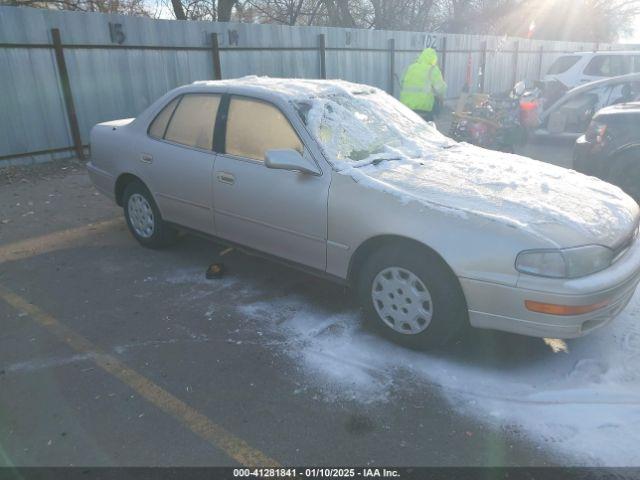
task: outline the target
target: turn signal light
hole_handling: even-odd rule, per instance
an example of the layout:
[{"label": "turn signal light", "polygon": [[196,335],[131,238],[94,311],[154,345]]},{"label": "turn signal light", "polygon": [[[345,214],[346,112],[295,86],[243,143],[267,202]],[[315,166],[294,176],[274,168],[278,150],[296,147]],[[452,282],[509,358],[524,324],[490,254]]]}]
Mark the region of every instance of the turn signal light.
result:
[{"label": "turn signal light", "polygon": [[525,305],[528,310],[539,313],[558,315],[578,315],[588,313],[597,310],[606,306],[610,302],[606,300],[594,304],[574,306],[565,305],[551,304],[527,300],[526,299]]}]

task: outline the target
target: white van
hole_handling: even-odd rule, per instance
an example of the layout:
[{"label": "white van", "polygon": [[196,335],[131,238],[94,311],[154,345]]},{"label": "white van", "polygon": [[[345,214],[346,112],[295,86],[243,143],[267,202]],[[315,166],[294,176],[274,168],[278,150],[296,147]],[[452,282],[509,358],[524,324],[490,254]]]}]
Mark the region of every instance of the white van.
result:
[{"label": "white van", "polygon": [[634,73],[640,73],[640,50],[635,51],[609,51],[577,52],[560,56],[552,64],[543,79],[544,82],[558,81],[569,89],[582,84],[611,77]]}]

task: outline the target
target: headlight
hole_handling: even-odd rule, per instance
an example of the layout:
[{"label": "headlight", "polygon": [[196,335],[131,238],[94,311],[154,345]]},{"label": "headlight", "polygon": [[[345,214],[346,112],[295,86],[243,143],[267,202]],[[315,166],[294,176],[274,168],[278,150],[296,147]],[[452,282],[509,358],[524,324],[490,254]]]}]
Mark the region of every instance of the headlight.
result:
[{"label": "headlight", "polygon": [[588,245],[584,246],[562,249],[530,250],[520,252],[516,259],[516,269],[523,273],[547,277],[560,278],[575,278],[594,273],[610,266],[614,256],[613,250],[599,245]]}]

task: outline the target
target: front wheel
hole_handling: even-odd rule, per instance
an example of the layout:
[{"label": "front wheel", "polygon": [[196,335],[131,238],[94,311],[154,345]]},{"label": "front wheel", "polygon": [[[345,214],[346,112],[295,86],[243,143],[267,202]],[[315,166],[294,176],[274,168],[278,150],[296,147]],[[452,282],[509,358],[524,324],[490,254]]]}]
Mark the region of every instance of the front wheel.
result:
[{"label": "front wheel", "polygon": [[358,277],[358,296],[365,314],[375,328],[392,341],[414,348],[428,348],[443,345],[455,337],[468,322],[466,302],[457,278],[449,268],[439,257],[429,250],[412,246],[386,246],[377,251],[367,260]]},{"label": "front wheel", "polygon": [[144,184],[138,181],[135,181],[128,184],[124,190],[123,199],[124,215],[129,229],[132,234],[141,245],[150,248],[161,248],[174,243],[177,238],[177,231],[163,221],[160,213],[151,194]]}]

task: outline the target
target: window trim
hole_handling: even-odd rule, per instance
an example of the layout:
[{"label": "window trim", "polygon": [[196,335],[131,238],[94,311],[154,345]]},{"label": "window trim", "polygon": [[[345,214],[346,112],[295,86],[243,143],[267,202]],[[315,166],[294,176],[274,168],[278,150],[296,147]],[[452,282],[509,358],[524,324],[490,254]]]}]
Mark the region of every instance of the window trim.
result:
[{"label": "window trim", "polygon": [[[149,123],[146,133],[149,139],[165,143],[171,145],[194,150],[201,152],[211,153],[215,154],[220,152],[216,152],[216,133],[222,110],[225,94],[220,92],[186,92],[172,98],[167,102],[163,106],[157,113]],[[170,124],[183,99],[187,95],[211,95],[220,97],[220,102],[216,114],[216,118],[214,121],[214,127],[212,139],[212,145],[210,149],[202,148],[197,146],[187,145],[165,139]],[[164,131],[162,138],[153,137],[150,133],[151,126],[168,105],[178,98],[178,101],[170,116]]]},{"label": "window trim", "polygon": [[[307,152],[309,159],[310,157],[322,173],[322,169],[304,141],[300,132],[291,121],[286,112],[272,101],[257,97],[245,94],[226,93],[227,101],[218,109],[221,114],[221,110],[224,106],[223,118],[220,120],[224,122],[224,128],[221,133],[221,137],[219,145],[217,145],[220,149],[218,153],[226,156],[230,158],[251,163],[265,166],[265,161],[236,155],[226,152],[226,137],[229,109],[233,96],[267,104],[278,110],[286,120],[300,141],[303,147],[303,155]],[[321,176],[322,174],[312,174],[315,176]],[[214,146],[216,146],[215,139],[214,140]]]}]

